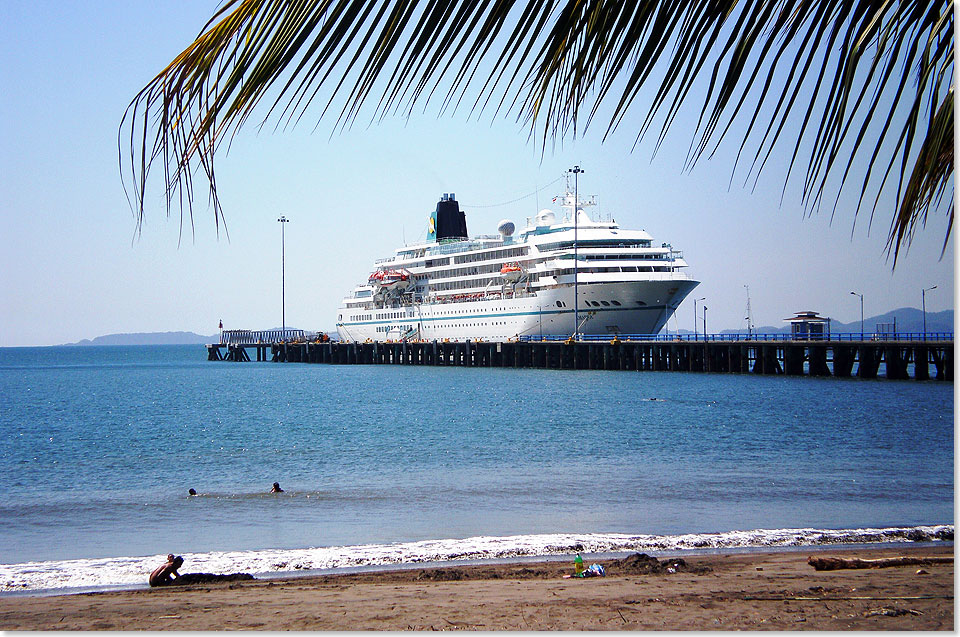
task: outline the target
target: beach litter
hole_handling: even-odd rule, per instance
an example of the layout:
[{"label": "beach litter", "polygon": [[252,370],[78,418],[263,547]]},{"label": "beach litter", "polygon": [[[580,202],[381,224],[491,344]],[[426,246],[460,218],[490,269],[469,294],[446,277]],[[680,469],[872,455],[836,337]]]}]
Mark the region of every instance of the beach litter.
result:
[{"label": "beach litter", "polygon": [[574,578],[580,578],[603,577],[606,575],[605,569],[601,565],[594,563],[584,570],[580,570],[573,574],[568,574],[561,576],[565,579]]},{"label": "beach litter", "polygon": [[701,565],[694,567],[689,567],[683,558],[671,558],[661,561],[644,553],[634,553],[624,558],[612,561],[609,565],[610,572],[628,574],[675,574],[679,572],[689,572],[700,574],[711,571],[709,567]]},{"label": "beach litter", "polygon": [[884,616],[897,617],[906,615],[919,616],[924,614],[920,611],[909,609],[905,609],[889,607],[881,607],[881,608],[866,612],[864,616],[868,617],[875,616]]}]

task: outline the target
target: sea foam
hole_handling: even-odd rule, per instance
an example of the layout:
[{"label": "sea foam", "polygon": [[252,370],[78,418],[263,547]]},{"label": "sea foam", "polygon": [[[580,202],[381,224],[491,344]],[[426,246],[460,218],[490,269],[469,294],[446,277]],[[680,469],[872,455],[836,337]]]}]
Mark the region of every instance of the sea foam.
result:
[{"label": "sea foam", "polygon": [[[642,551],[657,552],[696,550],[795,547],[847,544],[898,543],[953,541],[954,525],[925,526],[829,530],[812,528],[738,531],[668,535],[588,534],[548,534],[499,537],[480,536],[462,539],[446,539],[387,544],[199,553],[185,553],[183,571],[223,573],[246,572],[258,576],[291,574],[310,571],[471,560],[502,559],[570,554],[577,552],[595,554]],[[161,555],[0,564],[0,592],[70,592],[74,590],[145,586],[148,574],[167,558]]]}]

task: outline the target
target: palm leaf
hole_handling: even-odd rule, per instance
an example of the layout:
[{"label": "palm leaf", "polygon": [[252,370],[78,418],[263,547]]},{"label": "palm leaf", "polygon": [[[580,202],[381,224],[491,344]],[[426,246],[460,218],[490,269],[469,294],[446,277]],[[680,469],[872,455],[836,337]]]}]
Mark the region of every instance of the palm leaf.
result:
[{"label": "palm leaf", "polygon": [[608,0],[381,0],[228,0],[192,43],[135,96],[123,118],[118,142],[124,184],[139,227],[144,215],[148,177],[156,161],[162,166],[168,216],[175,205],[193,222],[194,176],[202,170],[218,229],[224,218],[216,188],[215,156],[264,104],[260,123],[297,124],[322,94],[318,122],[337,109],[333,130],[351,126],[370,103],[372,121],[427,105],[441,91],[440,112],[458,109],[473,90],[470,112],[516,116],[545,147],[550,140],[583,134],[599,116],[606,117],[605,142],[642,103],[636,142],[657,128],[654,152],[667,142],[686,104],[700,109],[688,152],[687,168],[714,154],[734,130],[742,130],[731,178],[745,159],[745,182],[759,180],[776,148],[789,152],[783,192],[803,154],[807,156],[801,199],[809,214],[819,209],[830,190],[834,215],[849,181],[857,185],[855,213],[868,212],[871,220],[889,191],[896,203],[886,247],[894,262],[934,211],[947,217],[946,245],[953,227],[953,109],[954,21],[952,0],[875,0],[871,1],[799,0],[631,2]]}]

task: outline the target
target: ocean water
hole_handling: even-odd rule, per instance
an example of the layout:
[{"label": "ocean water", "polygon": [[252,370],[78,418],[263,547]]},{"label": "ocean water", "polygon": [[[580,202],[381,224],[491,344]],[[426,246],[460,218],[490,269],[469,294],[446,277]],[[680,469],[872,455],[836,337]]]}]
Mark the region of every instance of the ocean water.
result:
[{"label": "ocean water", "polygon": [[[168,551],[188,557],[184,570],[272,573],[371,564],[593,551],[952,539],[954,515],[954,389],[951,383],[879,380],[792,378],[665,372],[616,372],[207,362],[203,346],[0,348],[0,592],[140,584]],[[276,480],[285,493],[267,493]]]}]

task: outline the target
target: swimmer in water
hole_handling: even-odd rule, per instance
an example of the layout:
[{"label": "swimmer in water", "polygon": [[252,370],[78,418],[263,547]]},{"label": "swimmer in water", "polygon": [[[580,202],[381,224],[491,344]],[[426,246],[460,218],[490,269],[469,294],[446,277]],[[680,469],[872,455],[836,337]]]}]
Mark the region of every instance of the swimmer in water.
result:
[{"label": "swimmer in water", "polygon": [[278,482],[274,482],[272,488],[270,492],[273,493],[282,493],[283,491]]}]

